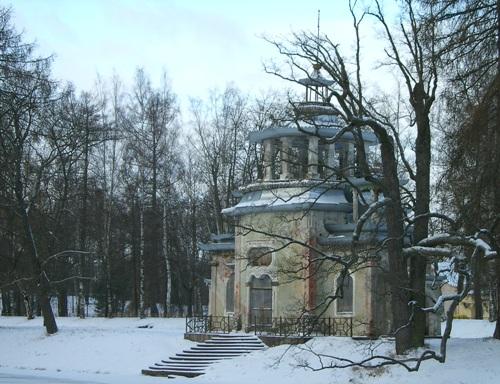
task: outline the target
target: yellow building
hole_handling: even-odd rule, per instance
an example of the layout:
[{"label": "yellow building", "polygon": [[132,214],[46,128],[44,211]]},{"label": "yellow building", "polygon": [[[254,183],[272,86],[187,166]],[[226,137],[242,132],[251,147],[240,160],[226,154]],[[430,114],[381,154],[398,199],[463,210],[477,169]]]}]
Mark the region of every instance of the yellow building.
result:
[{"label": "yellow building", "polygon": [[[355,148],[353,135],[349,131],[333,142],[329,140],[339,133],[342,127],[333,108],[322,100],[327,88],[332,82],[322,77],[319,66],[315,66],[312,74],[301,82],[305,87],[306,100],[296,104],[295,119],[250,134],[249,141],[261,147],[264,173],[261,181],[240,189],[242,197],[238,204],[222,211],[235,222],[234,240],[223,236],[201,247],[204,251],[210,253],[212,261],[209,309],[212,321],[235,322],[237,328],[254,331],[287,333],[293,327],[309,325],[320,333],[375,337],[392,331],[387,282],[390,277],[385,271],[386,255],[384,251],[378,252],[376,245],[387,236],[385,226],[377,215],[365,224],[357,250],[358,262],[351,262],[349,270],[342,274],[342,263],[354,257],[352,250],[352,234],[358,218],[378,196],[366,180],[356,176]],[[372,133],[362,132],[366,153],[377,146],[377,140]],[[333,301],[331,296],[340,294],[340,285],[343,293]]]}]

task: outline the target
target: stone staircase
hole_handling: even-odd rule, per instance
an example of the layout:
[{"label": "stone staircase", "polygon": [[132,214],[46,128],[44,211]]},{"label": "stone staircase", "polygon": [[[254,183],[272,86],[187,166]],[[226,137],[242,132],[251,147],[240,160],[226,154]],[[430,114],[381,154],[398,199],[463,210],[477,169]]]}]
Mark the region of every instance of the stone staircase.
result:
[{"label": "stone staircase", "polygon": [[219,361],[233,358],[251,352],[264,349],[265,346],[260,339],[253,335],[241,334],[219,334],[206,341],[199,343],[195,346],[176,354],[168,359],[155,364],[147,369],[142,370],[142,374],[153,376],[162,376],[172,378],[176,376],[191,377],[195,377],[204,374],[207,367]]}]

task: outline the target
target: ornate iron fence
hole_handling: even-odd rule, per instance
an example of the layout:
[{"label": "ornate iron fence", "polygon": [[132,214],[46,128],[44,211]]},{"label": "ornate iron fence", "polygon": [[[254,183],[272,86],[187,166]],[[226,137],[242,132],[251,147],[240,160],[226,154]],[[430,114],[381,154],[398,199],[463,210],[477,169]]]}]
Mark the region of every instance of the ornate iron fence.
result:
[{"label": "ornate iron fence", "polygon": [[[270,318],[265,321],[256,317],[252,318],[247,330],[258,335],[263,335],[287,337],[292,336],[298,337],[315,336],[353,336],[353,321],[352,317],[335,317],[318,318],[311,316],[304,316],[297,318],[292,318],[280,317]],[[230,316],[198,316],[186,318],[186,333],[228,333],[238,329],[237,320]]]},{"label": "ornate iron fence", "polygon": [[352,337],[353,333],[353,324],[352,317],[343,317],[335,318],[331,317],[323,318],[318,318],[311,316],[305,316],[297,318],[289,318],[281,317],[273,318],[266,324],[257,321],[257,319],[253,319],[250,330],[258,335],[266,335],[287,337],[290,336],[298,336],[302,337],[311,336],[348,336]]},{"label": "ornate iron fence", "polygon": [[186,317],[186,328],[185,326],[186,333],[229,333],[236,329],[236,322],[233,317],[229,316],[197,316],[193,317]]}]

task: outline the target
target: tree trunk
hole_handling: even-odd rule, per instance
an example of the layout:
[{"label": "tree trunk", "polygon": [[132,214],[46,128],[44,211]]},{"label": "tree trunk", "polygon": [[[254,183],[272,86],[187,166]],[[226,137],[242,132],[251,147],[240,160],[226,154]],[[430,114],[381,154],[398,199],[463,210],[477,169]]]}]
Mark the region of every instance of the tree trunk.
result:
[{"label": "tree trunk", "polygon": [[49,296],[50,284],[45,272],[43,272],[43,276],[41,276],[39,284],[39,295],[40,305],[44,321],[43,322],[44,325],[48,334],[52,334],[57,333],[58,329],[54,315],[52,309]]},{"label": "tree trunk", "polygon": [[192,317],[193,315],[193,293],[194,291],[192,286],[187,289],[187,317]]},{"label": "tree trunk", "polygon": [[1,292],[2,310],[0,315],[3,316],[11,315],[11,305],[10,294],[10,290],[5,290],[4,288]]},{"label": "tree trunk", "polygon": [[[417,243],[428,236],[429,217],[425,215],[429,214],[430,198],[430,174],[431,152],[431,140],[430,125],[428,111],[424,103],[426,94],[422,83],[417,83],[412,91],[413,105],[416,115],[416,123],[418,132],[416,140],[415,154],[416,158],[416,191],[415,216],[424,215],[416,220],[414,231],[414,243]],[[425,258],[420,256],[412,256],[410,259],[410,279],[411,297],[416,303],[411,335],[413,347],[420,347],[424,345],[424,341],[426,326],[426,317],[424,312],[419,309],[425,308],[425,299],[426,269],[427,263]]]},{"label": "tree trunk", "polygon": [[500,339],[500,260],[497,259],[496,262],[496,325],[493,336],[496,339]]},{"label": "tree trunk", "polygon": [[224,233],[224,223],[222,215],[222,208],[220,200],[220,195],[217,176],[218,176],[214,170],[212,173],[212,199],[214,206],[214,214],[216,218],[216,223],[218,235]]},{"label": "tree trunk", "polygon": [[32,301],[29,294],[28,293],[21,284],[18,284],[18,288],[21,295],[23,299],[25,308],[25,314],[28,320],[31,320],[35,318],[34,314],[33,309]]},{"label": "tree trunk", "polygon": [[474,310],[474,319],[483,319],[484,313],[483,315],[482,294],[482,286],[481,282],[482,278],[482,265],[481,260],[482,259],[478,258],[474,261],[476,264],[475,268],[476,272],[473,277],[473,288]]},{"label": "tree trunk", "polygon": [[144,290],[144,213],[142,205],[140,205],[140,238],[139,261],[139,316],[141,319],[145,318],[145,313]]},{"label": "tree trunk", "polygon": [[140,260],[139,262],[140,246],[140,236],[137,235],[138,231],[137,226],[137,204],[136,200],[133,200],[132,207],[130,214],[129,220],[131,224],[132,253],[133,261],[133,304],[134,302],[133,311],[135,317],[139,317],[139,268]]},{"label": "tree trunk", "polygon": [[165,301],[164,316],[169,317],[171,313],[171,295],[172,279],[172,275],[170,261],[169,257],[168,240],[167,213],[167,203],[164,201],[163,208],[163,254],[165,264],[166,284]]},{"label": "tree trunk", "polygon": [[408,287],[407,268],[407,263],[402,251],[403,247],[403,212],[401,204],[399,188],[399,182],[394,147],[392,139],[386,135],[378,136],[381,143],[381,151],[383,167],[383,178],[384,196],[391,199],[385,210],[388,232],[387,250],[388,254],[389,272],[388,280],[390,285],[391,301],[391,310],[393,321],[393,328],[395,332],[396,346],[396,354],[404,354],[411,346],[411,336],[408,324],[410,316],[409,315],[408,304],[409,300],[407,292]]},{"label": "tree trunk", "polygon": [[[500,81],[500,61],[497,60],[497,76],[495,80],[496,84],[495,103],[496,101],[495,116],[495,121],[496,127],[494,137],[495,148],[498,148],[500,144],[500,96],[498,88],[498,85]],[[496,259],[496,325],[493,337],[496,339],[500,339],[500,259]],[[494,190],[494,210],[497,214],[497,219],[500,212],[500,152],[498,149],[494,152],[496,175],[496,187]],[[500,1],[497,0],[496,6],[497,28],[497,58],[500,54]],[[492,235],[495,240],[495,250],[499,256],[500,254],[500,223],[497,223],[496,228],[493,229]]]},{"label": "tree trunk", "polygon": [[[89,157],[89,126],[87,121],[85,126],[84,161],[83,177],[82,196],[82,203],[80,217],[80,234],[79,245],[81,251],[86,251],[87,233],[87,223],[88,179]],[[78,315],[81,319],[85,319],[85,297],[83,280],[80,278],[78,285]],[[83,277],[85,273],[85,257],[82,252],[79,259],[79,271],[80,277]]]},{"label": "tree trunk", "polygon": [[56,333],[58,330],[50,302],[49,294],[50,292],[50,284],[38,254],[38,249],[36,244],[28,214],[28,208],[25,201],[23,181],[22,162],[23,157],[20,152],[16,158],[18,159],[16,164],[15,185],[14,189],[16,198],[18,213],[21,219],[28,253],[30,258],[33,274],[38,280],[38,284],[39,299],[45,326],[48,334]]},{"label": "tree trunk", "polygon": [[31,259],[32,266],[35,276],[38,276],[38,284],[39,298],[42,314],[44,321],[44,325],[48,334],[52,334],[57,333],[58,329],[52,309],[49,296],[50,288],[50,284],[46,274],[42,268],[40,259],[39,259],[37,247],[35,241],[25,205],[22,195],[18,195],[19,213],[22,219],[24,230]]},{"label": "tree trunk", "polygon": [[60,317],[67,317],[68,315],[68,307],[67,296],[67,292],[66,288],[60,288],[58,294],[58,313]]}]

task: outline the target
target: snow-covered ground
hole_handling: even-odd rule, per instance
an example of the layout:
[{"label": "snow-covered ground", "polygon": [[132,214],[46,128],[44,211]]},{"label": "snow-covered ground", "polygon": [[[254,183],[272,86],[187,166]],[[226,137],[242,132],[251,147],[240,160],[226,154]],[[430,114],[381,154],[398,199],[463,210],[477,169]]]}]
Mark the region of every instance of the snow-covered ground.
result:
[{"label": "snow-covered ground", "polygon": [[[30,321],[17,317],[0,317],[0,383],[20,384],[25,383],[85,383],[120,384],[165,383],[167,379],[142,376],[139,371],[153,363],[176,353],[194,344],[183,339],[184,319],[148,319],[142,320],[127,318],[108,319],[98,318],[79,319],[75,318],[58,318],[60,330],[56,335],[46,336],[40,318]],[[352,369],[330,369],[316,372],[298,366],[307,363],[313,367],[319,367],[318,359],[306,349],[311,347],[314,351],[354,359],[359,359],[368,355],[375,344],[363,341],[354,341],[348,338],[315,338],[302,347],[279,346],[215,364],[204,375],[194,379],[176,378],[174,382],[198,384],[207,383],[221,384],[246,383],[302,384],[327,383],[395,383],[497,383],[500,376],[500,341],[490,338],[495,324],[486,321],[466,320],[456,320],[449,345],[447,362],[443,365],[436,362],[424,362],[419,372],[409,373],[399,367],[387,367],[374,370]],[[390,353],[392,349],[391,343],[377,343],[376,353]],[[430,340],[430,345],[437,348],[439,340]],[[137,328],[148,324],[151,328]]]}]

